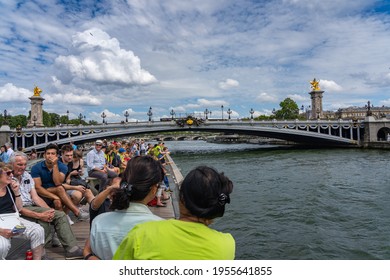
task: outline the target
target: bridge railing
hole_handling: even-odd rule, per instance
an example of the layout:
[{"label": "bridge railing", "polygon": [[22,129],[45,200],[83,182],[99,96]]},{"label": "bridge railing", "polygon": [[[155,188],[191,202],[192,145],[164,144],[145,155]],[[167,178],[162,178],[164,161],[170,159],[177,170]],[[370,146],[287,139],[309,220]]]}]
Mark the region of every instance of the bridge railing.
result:
[{"label": "bridge railing", "polygon": [[[165,131],[172,131],[191,128],[196,129],[195,125],[191,127],[187,125],[183,127],[177,125],[175,121],[163,122],[157,121],[145,122],[112,123],[103,125],[73,126],[61,126],[45,128],[44,127],[26,128],[19,130],[13,129],[8,132],[16,149],[17,147],[28,148],[35,147],[40,149],[50,142],[61,144],[78,141],[85,142],[89,139],[91,141],[98,138],[110,138],[115,135],[119,137],[122,135],[137,134],[144,134]],[[243,120],[239,119],[209,120],[204,120],[199,125],[199,130],[204,129],[219,131],[234,131],[233,127],[242,132],[249,131],[259,131],[262,127],[273,129],[284,129],[311,132],[325,134],[337,137],[360,141],[362,130],[364,127],[364,121],[340,120],[287,120],[279,121],[275,120],[265,121]]]}]

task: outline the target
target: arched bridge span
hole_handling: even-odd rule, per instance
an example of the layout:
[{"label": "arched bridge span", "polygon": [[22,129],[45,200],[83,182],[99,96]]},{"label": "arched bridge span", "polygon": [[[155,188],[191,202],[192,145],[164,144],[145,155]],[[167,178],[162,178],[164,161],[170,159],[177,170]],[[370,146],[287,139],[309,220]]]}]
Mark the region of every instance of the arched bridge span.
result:
[{"label": "arched bridge span", "polygon": [[364,133],[364,124],[360,122],[344,121],[272,121],[213,121],[203,120],[200,123],[191,125],[184,124],[178,125],[175,121],[167,122],[145,122],[118,124],[112,124],[96,126],[63,127],[49,128],[37,128],[27,129],[20,131],[11,131],[10,138],[15,147],[23,147],[27,152],[33,148],[42,149],[49,143],[65,144],[71,141],[77,144],[91,142],[97,139],[114,138],[119,138],[132,135],[143,135],[151,133],[182,131],[199,131],[232,133],[246,135],[252,135],[286,140],[313,146],[359,146]]}]

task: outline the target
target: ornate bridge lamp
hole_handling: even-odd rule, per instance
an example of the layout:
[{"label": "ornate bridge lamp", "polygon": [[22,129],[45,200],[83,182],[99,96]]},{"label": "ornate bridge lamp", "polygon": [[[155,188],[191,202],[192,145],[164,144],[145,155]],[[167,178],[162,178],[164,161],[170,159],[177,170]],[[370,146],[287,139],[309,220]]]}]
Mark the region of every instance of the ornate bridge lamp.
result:
[{"label": "ornate bridge lamp", "polygon": [[79,121],[79,124],[80,126],[83,118],[83,115],[80,113],[78,117]]},{"label": "ornate bridge lamp", "polygon": [[373,108],[373,106],[369,100],[367,103],[367,105],[365,105],[366,110],[367,108],[366,116],[372,116],[372,113],[371,108]]},{"label": "ornate bridge lamp", "polygon": [[8,125],[7,116],[7,111],[5,108],[4,113],[3,125]]},{"label": "ornate bridge lamp", "polygon": [[175,112],[172,108],[170,112],[171,118],[172,122],[174,119]]},{"label": "ornate bridge lamp", "polygon": [[249,112],[251,116],[252,117],[250,117],[252,121],[253,119],[253,117],[254,111],[252,107]]},{"label": "ornate bridge lamp", "polygon": [[127,124],[128,120],[129,114],[127,110],[126,110],[124,114],[125,118],[126,118],[125,121]]},{"label": "ornate bridge lamp", "polygon": [[104,111],[101,115],[101,116],[103,120],[103,124],[107,123],[105,121],[105,119],[107,116]]},{"label": "ornate bridge lamp", "polygon": [[35,129],[36,125],[37,117],[35,114],[32,119],[33,121],[33,126]]},{"label": "ornate bridge lamp", "polygon": [[149,122],[151,122],[152,118],[151,118],[153,114],[152,111],[152,107],[150,107],[147,113],[147,114],[149,118]]},{"label": "ornate bridge lamp", "polygon": [[204,112],[206,120],[208,119],[208,115],[210,114],[211,116],[211,111],[210,111],[206,108]]},{"label": "ornate bridge lamp", "polygon": [[228,117],[229,121],[231,118],[232,110],[230,108],[227,110]]},{"label": "ornate bridge lamp", "polygon": [[67,115],[67,127],[69,124],[69,110],[66,111]]},{"label": "ornate bridge lamp", "polygon": [[223,122],[224,119],[224,115],[223,117],[224,110],[223,112],[224,107],[222,104],[221,107],[222,117],[221,115],[222,119]]}]

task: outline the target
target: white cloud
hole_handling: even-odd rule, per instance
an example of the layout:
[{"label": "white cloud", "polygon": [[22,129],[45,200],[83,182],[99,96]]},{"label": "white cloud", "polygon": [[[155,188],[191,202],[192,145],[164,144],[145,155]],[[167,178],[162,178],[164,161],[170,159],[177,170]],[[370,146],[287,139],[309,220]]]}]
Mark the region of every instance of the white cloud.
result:
[{"label": "white cloud", "polygon": [[308,99],[306,95],[306,97],[298,94],[290,94],[287,96],[297,103],[307,101]]},{"label": "white cloud", "polygon": [[237,87],[239,86],[239,82],[235,80],[231,79],[227,79],[224,81],[219,83],[219,88],[224,89],[222,90],[226,90],[232,88]]},{"label": "white cloud", "polygon": [[101,101],[97,98],[89,94],[80,95],[76,93],[70,92],[66,93],[55,93],[44,95],[45,99],[45,103],[54,104],[60,104],[67,105],[65,104],[74,105],[90,105],[94,106],[101,105]]},{"label": "white cloud", "polygon": [[82,81],[86,80],[103,84],[124,84],[132,86],[137,85],[146,85],[157,82],[157,79],[147,71],[141,68],[141,60],[131,51],[125,50],[121,48],[119,42],[116,38],[112,38],[105,32],[97,28],[93,28],[73,35],[73,40],[74,54],[66,56],[60,55],[55,61],[58,72],[58,76],[63,82],[68,83],[75,81]]},{"label": "white cloud", "polygon": [[8,102],[12,101],[23,102],[29,102],[28,98],[32,96],[33,92],[23,88],[19,88],[12,84],[13,83],[8,83],[1,87],[0,88],[0,94],[2,102]]},{"label": "white cloud", "polygon": [[343,90],[343,88],[335,82],[334,81],[324,80],[321,79],[320,81],[319,79],[319,83],[321,90],[326,90],[328,92],[338,92]]},{"label": "white cloud", "polygon": [[270,103],[278,102],[280,100],[275,96],[271,95],[265,92],[262,92],[256,96],[256,100],[257,102]]}]

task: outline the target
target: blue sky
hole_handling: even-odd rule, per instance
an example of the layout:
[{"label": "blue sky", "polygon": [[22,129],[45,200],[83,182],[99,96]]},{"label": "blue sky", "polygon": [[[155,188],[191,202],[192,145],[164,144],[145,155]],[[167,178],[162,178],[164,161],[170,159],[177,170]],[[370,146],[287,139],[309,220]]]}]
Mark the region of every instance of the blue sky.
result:
[{"label": "blue sky", "polygon": [[288,97],[305,106],[310,105],[310,80],[317,78],[323,91],[323,106],[326,111],[352,106],[364,106],[369,99],[375,106],[390,106],[390,1],[286,0],[253,1],[233,0],[140,0],[26,1],[0,0],[0,81],[1,111],[7,109],[12,115],[27,114],[35,84],[43,90],[44,110],[64,115],[68,109],[72,119],[82,113],[89,119],[100,121],[103,110],[109,122],[125,120],[123,114],[127,109],[131,120],[146,120],[149,107],[153,107],[153,118],[168,117],[171,109],[178,113],[202,112],[207,108],[213,112],[212,116],[221,117],[221,105],[232,110],[232,117],[248,117],[251,107],[257,114],[271,114],[273,108],[279,108],[279,103]]}]

